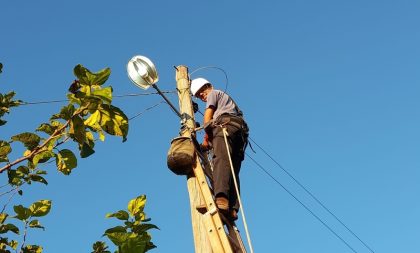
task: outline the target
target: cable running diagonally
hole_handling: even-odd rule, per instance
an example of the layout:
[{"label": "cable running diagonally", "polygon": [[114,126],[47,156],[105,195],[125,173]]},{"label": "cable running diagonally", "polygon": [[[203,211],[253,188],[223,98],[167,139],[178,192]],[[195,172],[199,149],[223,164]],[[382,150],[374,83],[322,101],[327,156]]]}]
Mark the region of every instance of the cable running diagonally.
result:
[{"label": "cable running diagonally", "polygon": [[247,157],[248,157],[261,169],[270,177],[280,186],[290,195],[299,203],[313,216],[320,222],[332,233],[340,240],[351,250],[355,253],[359,253],[352,247],[339,235],[329,226],[307,206],[301,201],[273,176],[261,165],[259,163],[246,153]]},{"label": "cable running diagonally", "polygon": [[308,194],[321,206],[332,216],[356,238],[369,250],[373,253],[375,253],[369,246],[346,225],[334,214],[312,193],[303,185],[287,170],[279,163],[267,152],[257,143],[250,136],[249,138],[256,146],[262,150],[265,155],[266,155],[281,169],[297,184]]},{"label": "cable running diagonally", "polygon": [[[64,100],[53,100],[45,101],[27,102],[23,101],[19,104],[22,105],[28,105],[45,104],[58,103],[67,102],[70,100],[66,99]],[[116,95],[112,96],[115,98],[130,97],[140,96],[155,95],[159,93],[155,92],[151,92],[149,93],[136,93],[132,94]],[[162,91],[162,93],[174,93],[177,91]]]},{"label": "cable running diagonally", "polygon": [[165,101],[161,100],[163,101],[161,101],[158,103],[145,109],[139,113],[132,117],[128,119],[130,121],[139,116],[152,109],[158,106],[163,103],[165,103]]}]

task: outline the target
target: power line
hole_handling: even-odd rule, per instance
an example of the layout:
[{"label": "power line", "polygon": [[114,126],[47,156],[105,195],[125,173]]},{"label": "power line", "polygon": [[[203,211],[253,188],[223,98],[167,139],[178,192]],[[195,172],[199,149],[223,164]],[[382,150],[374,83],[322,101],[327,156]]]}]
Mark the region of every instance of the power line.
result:
[{"label": "power line", "polygon": [[[30,105],[45,104],[58,103],[67,102],[70,100],[66,99],[64,100],[55,100],[43,101],[27,102],[23,101],[19,104],[22,105]],[[143,96],[154,95],[159,94],[156,92],[151,92],[149,93],[138,93],[119,95],[115,95],[112,97],[116,98],[131,97]],[[174,93],[177,91],[162,91],[162,93]]]},{"label": "power line", "polygon": [[297,184],[308,194],[321,206],[343,226],[356,238],[369,250],[373,253],[375,253],[368,245],[347,226],[331,211],[312,193],[301,183],[287,170],[279,163],[250,137],[248,138],[259,148],[281,169]]},{"label": "power line", "polygon": [[134,116],[130,118],[129,117],[129,121],[130,121],[139,116],[152,109],[158,106],[163,103],[165,103],[165,101],[161,100],[163,101],[161,101],[158,103],[154,105],[147,108]]},{"label": "power line", "polygon": [[250,156],[246,153],[247,157],[248,157],[261,169],[270,177],[280,186],[290,195],[299,203],[313,216],[320,222],[332,233],[340,240],[350,249],[354,252],[357,253],[357,251],[352,247],[339,235],[329,226],[307,206],[301,201],[291,192],[282,184],[274,177],[261,165]]},{"label": "power line", "polygon": [[[302,188],[319,204],[331,215],[343,226],[354,236],[368,249],[373,253],[376,253],[347,226],[335,215],[319,200],[305,187],[283,167],[259,145],[250,137],[248,138],[256,145],[274,162],[290,177]],[[308,211],[316,218],[336,236],[344,243],[354,252],[356,252],[347,242],[334,231],[324,222],[313,212],[288,190],[277,180],[270,174],[259,164],[252,158],[247,154],[247,156],[257,164],[266,173],[294,198]],[[190,76],[196,72],[204,69],[208,69],[212,68],[217,69],[223,72],[226,80],[225,93],[227,89],[229,81],[226,71],[221,68],[214,66],[206,66],[197,69],[191,72]],[[198,111],[202,116],[203,114],[199,109]]]},{"label": "power line", "polygon": [[57,100],[43,101],[31,102],[27,102],[21,101],[19,105],[30,105],[43,104],[60,103],[64,102],[68,102],[70,100],[66,99],[68,100]]},{"label": "power line", "polygon": [[[329,226],[321,219],[301,201],[283,185],[275,178],[263,167],[251,157],[246,153],[247,156],[259,167],[278,184],[289,194],[298,202],[310,213],[320,222],[331,232],[338,238],[348,247],[354,252],[357,253],[344,239],[340,236]],[[249,137],[250,140],[258,146],[265,153],[272,159],[275,160],[270,156],[268,154],[268,153],[263,150],[262,147],[257,144],[253,139]],[[303,187],[290,173],[286,172],[286,173],[294,179],[296,183],[302,187]],[[202,115],[203,115],[202,111],[197,111]],[[334,217],[338,218],[330,212]],[[368,246],[367,247],[368,249],[372,251]],[[356,235],[354,236],[360,240]],[[285,170],[282,166],[281,169]],[[341,223],[347,228],[342,222],[339,223]],[[276,162],[276,164],[280,165]],[[321,205],[325,207],[325,206],[321,204]],[[313,196],[312,194],[309,195]],[[366,243],[361,242],[364,244]]]}]

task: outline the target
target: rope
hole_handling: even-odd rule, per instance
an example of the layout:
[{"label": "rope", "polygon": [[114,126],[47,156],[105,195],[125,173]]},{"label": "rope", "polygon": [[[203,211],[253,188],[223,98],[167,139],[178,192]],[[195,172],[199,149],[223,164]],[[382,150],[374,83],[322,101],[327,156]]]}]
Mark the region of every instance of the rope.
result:
[{"label": "rope", "polygon": [[232,161],[231,156],[229,149],[229,146],[227,138],[227,132],[225,127],[222,127],[225,142],[228,155],[231,169],[232,176],[234,180],[235,189],[236,191],[242,214],[242,218],[245,229],[246,234],[248,243],[251,253],[255,252],[253,250],[253,249],[249,233],[246,221],[245,214],[243,208],[242,202],[240,197],[239,190],[236,178]]}]

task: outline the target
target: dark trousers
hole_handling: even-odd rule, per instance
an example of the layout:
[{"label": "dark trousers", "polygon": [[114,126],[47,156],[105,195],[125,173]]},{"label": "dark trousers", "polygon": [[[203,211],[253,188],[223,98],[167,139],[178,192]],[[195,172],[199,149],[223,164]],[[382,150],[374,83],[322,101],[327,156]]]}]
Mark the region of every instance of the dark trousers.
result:
[{"label": "dark trousers", "polygon": [[[213,150],[213,189],[216,197],[221,196],[228,198],[230,207],[239,211],[239,202],[237,196],[228,155],[222,128],[220,126],[216,126],[213,130],[213,138],[212,142]],[[240,189],[240,185],[239,174],[242,162],[244,158],[244,152],[246,147],[247,137],[247,129],[246,125],[242,120],[242,124],[230,124],[228,123],[224,125],[228,133],[227,140],[236,178],[238,185],[238,189]]]}]

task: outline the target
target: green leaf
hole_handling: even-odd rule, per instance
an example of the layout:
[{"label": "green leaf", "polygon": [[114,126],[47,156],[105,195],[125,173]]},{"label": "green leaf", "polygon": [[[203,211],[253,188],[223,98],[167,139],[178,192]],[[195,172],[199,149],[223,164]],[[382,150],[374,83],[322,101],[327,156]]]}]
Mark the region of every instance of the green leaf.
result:
[{"label": "green leaf", "polygon": [[11,153],[12,149],[9,143],[5,141],[0,141],[0,162],[5,162],[9,161],[8,156],[9,153]]},{"label": "green leaf", "polygon": [[74,105],[70,104],[61,108],[60,113],[56,114],[55,114],[51,117],[52,121],[54,119],[59,119],[70,120],[75,112],[75,108]]},{"label": "green leaf", "polygon": [[60,121],[52,120],[50,122],[52,127],[55,129],[61,128],[63,125]]},{"label": "green leaf", "polygon": [[97,110],[88,117],[90,118],[88,118],[84,121],[84,125],[89,126],[95,129],[100,129],[100,127],[98,123],[100,121],[100,117],[101,115],[99,110]]},{"label": "green leaf", "polygon": [[17,173],[22,176],[27,175],[29,174],[30,170],[28,167],[24,166],[19,166],[17,169]]},{"label": "green leaf", "polygon": [[109,68],[105,68],[99,71],[94,74],[95,76],[94,81],[93,79],[93,84],[98,85],[103,85],[108,79],[111,73],[111,69]]},{"label": "green leaf", "polygon": [[5,253],[12,253],[8,250],[6,250],[6,247],[10,245],[9,244],[8,238],[2,237],[0,237],[0,252]]},{"label": "green leaf", "polygon": [[8,216],[8,214],[6,213],[0,213],[0,224],[3,224],[7,218]]},{"label": "green leaf", "polygon": [[15,233],[15,234],[19,234],[19,228],[13,224],[3,224],[5,225],[0,225],[0,234],[3,234],[9,232],[9,231]]},{"label": "green leaf", "polygon": [[29,178],[31,181],[43,183],[43,184],[48,185],[48,183],[44,177],[38,175],[32,174],[28,176],[30,177]]},{"label": "green leaf", "polygon": [[100,85],[104,84],[109,77],[111,70],[108,68],[100,70],[99,72],[93,73],[82,65],[78,64],[74,69],[74,73],[77,78],[78,78],[80,83],[82,84],[91,86],[92,85]]},{"label": "green leaf", "polygon": [[113,233],[109,233],[105,234],[115,245],[120,246],[125,242],[126,242],[129,237],[134,235],[135,236],[133,233],[119,232],[111,232]]},{"label": "green leaf", "polygon": [[18,242],[14,240],[8,241],[8,238],[2,237],[0,237],[0,252],[3,253],[11,253],[11,251],[7,250],[6,249],[7,246],[11,247],[15,251],[18,245]]},{"label": "green leaf", "polygon": [[79,145],[80,155],[83,158],[85,158],[91,155],[95,152],[92,147],[87,144],[88,143],[84,143]]},{"label": "green leaf", "polygon": [[44,216],[48,214],[51,208],[51,201],[49,200],[40,200],[30,205],[29,209],[34,217],[40,217]]},{"label": "green leaf", "polygon": [[114,217],[120,220],[127,220],[129,219],[129,215],[126,211],[122,210],[119,210],[119,211],[115,213],[109,214],[106,215],[107,218]]},{"label": "green leaf", "polygon": [[37,169],[36,174],[41,175],[45,175],[48,173],[46,171],[42,170],[38,170]]},{"label": "green leaf", "polygon": [[[22,101],[18,100],[12,100],[15,94],[15,92],[10,92],[6,94],[4,94],[4,95],[0,93],[0,119],[5,113],[9,113],[11,107],[15,107],[20,105]],[[8,121],[0,120],[0,126],[6,124],[7,122]]]},{"label": "green leaf", "polygon": [[39,136],[33,133],[25,132],[11,137],[12,140],[14,141],[18,141],[23,143],[25,147],[29,150],[33,150],[34,148],[38,146],[41,139]]},{"label": "green leaf", "polygon": [[42,253],[43,249],[41,246],[35,245],[26,245],[22,250],[22,252],[20,253]]},{"label": "green leaf", "polygon": [[91,76],[91,72],[86,68],[83,65],[79,64],[75,66],[74,71],[74,75],[78,78],[80,83],[85,85],[89,85],[90,83],[88,75],[90,74]]},{"label": "green leaf", "polygon": [[145,237],[141,237],[135,236],[137,237],[131,237],[126,240],[120,247],[120,248],[119,252],[124,253],[135,253],[146,252],[146,248],[150,240],[150,238]]},{"label": "green leaf", "polygon": [[56,165],[59,171],[66,175],[69,175],[74,168],[77,167],[77,161],[76,157],[72,151],[67,149],[62,149],[64,150],[60,150],[56,155]]},{"label": "green leaf", "polygon": [[49,138],[48,142],[45,144],[44,149],[47,150],[51,151],[57,146],[58,142],[58,140],[59,140],[63,137],[64,133],[65,135],[64,128],[61,134],[58,134],[56,133],[55,137]]},{"label": "green leaf", "polygon": [[81,99],[74,94],[70,94],[72,93],[68,94],[67,95],[68,100],[69,98],[69,103],[81,105],[82,103]]},{"label": "green leaf", "polygon": [[142,195],[132,200],[131,199],[128,205],[128,211],[135,217],[139,217],[143,211],[146,203],[146,196],[144,195]]},{"label": "green leaf", "polygon": [[105,242],[99,241],[98,241],[94,243],[92,247],[93,247],[93,251],[90,253],[112,253],[106,249],[108,249],[108,247]]},{"label": "green leaf", "polygon": [[24,175],[22,175],[22,173],[17,170],[10,169],[7,171],[8,179],[8,183],[14,186],[19,186],[23,184],[22,178],[23,180]]},{"label": "green leaf", "polygon": [[76,116],[72,118],[70,122],[70,127],[69,132],[70,136],[74,139],[80,144],[84,143],[86,140],[86,135],[85,128],[83,120],[80,116]]},{"label": "green leaf", "polygon": [[52,135],[56,129],[56,127],[54,127],[51,125],[47,123],[43,123],[35,130],[38,131],[43,132],[49,135]]},{"label": "green leaf", "polygon": [[93,91],[91,95],[99,98],[104,102],[108,104],[111,104],[112,100],[112,87],[106,87],[101,89],[95,90]]},{"label": "green leaf", "polygon": [[16,216],[12,217],[18,219],[22,221],[25,221],[31,216],[32,212],[28,208],[21,206],[23,205],[17,205],[19,206],[14,206],[14,210],[16,214]]},{"label": "green leaf", "polygon": [[55,156],[55,155],[52,151],[48,150],[46,150],[37,154],[33,157],[32,162],[36,168],[37,164],[38,166],[38,163],[43,163],[47,161],[51,158]]},{"label": "green leaf", "polygon": [[99,110],[97,110],[89,116],[89,118],[84,121],[84,124],[94,131],[95,133],[96,131],[99,135],[99,139],[104,142],[105,136],[99,123],[101,118],[101,114]]},{"label": "green leaf", "polygon": [[138,234],[142,234],[148,230],[151,229],[159,229],[156,225],[152,224],[139,224],[141,225],[137,225],[133,227],[133,232],[137,233]]},{"label": "green leaf", "polygon": [[119,233],[125,233],[127,232],[125,227],[121,226],[117,226],[112,228],[107,229],[104,233],[104,235],[108,235],[109,234],[118,232]]},{"label": "green leaf", "polygon": [[110,105],[103,104],[100,109],[101,117],[99,124],[104,131],[111,135],[121,136],[123,137],[123,141],[126,141],[126,137],[128,133],[128,119],[126,115],[117,107]]},{"label": "green leaf", "polygon": [[39,221],[35,219],[36,220],[32,220],[29,224],[29,227],[32,228],[40,228],[44,230],[45,230],[45,226],[44,228]]},{"label": "green leaf", "polygon": [[129,221],[125,221],[124,223],[127,228],[132,228],[134,224],[134,222]]}]

